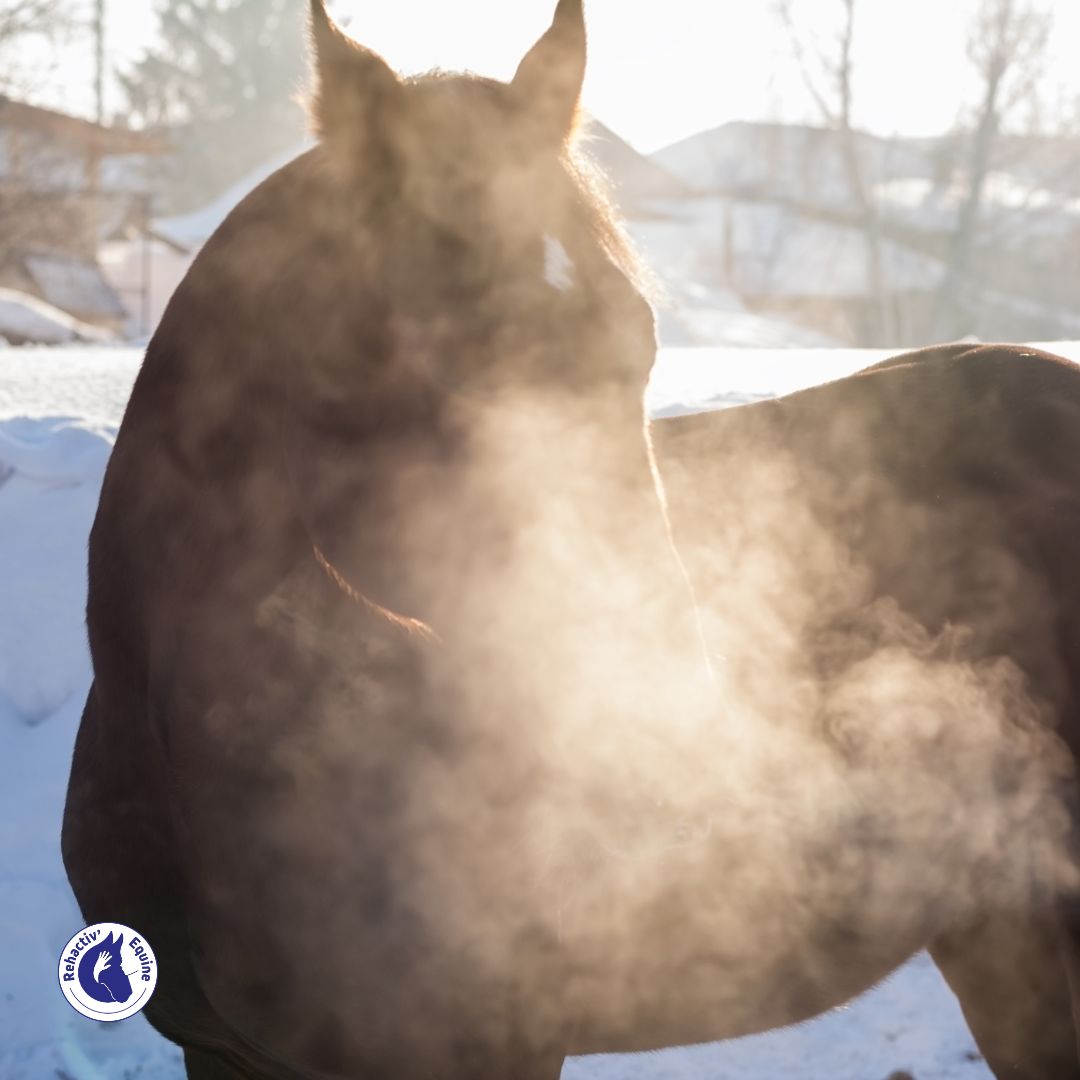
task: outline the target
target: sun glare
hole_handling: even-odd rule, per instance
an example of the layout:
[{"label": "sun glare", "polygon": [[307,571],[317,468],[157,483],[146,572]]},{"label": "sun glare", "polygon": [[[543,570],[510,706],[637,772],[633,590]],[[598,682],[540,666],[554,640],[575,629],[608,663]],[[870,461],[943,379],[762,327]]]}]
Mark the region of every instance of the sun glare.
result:
[{"label": "sun glare", "polygon": [[[585,89],[585,107],[642,151],[648,152],[707,128],[740,119],[822,122],[771,3],[742,0],[667,0],[663,5],[589,0],[586,5],[591,34],[590,66]],[[868,0],[858,8],[856,122],[881,134],[938,135],[954,124],[974,90],[964,50],[964,30],[975,0],[904,0]],[[552,0],[464,0],[450,5],[438,0],[330,0],[329,9],[353,34],[385,56],[400,72],[415,73],[435,68],[469,70],[500,79],[510,78],[521,55],[551,19]],[[113,70],[126,69],[153,38],[156,22],[152,0],[109,0],[107,46]],[[1065,99],[1075,99],[1080,91],[1069,45],[1080,39],[1080,6],[1073,0],[1056,0],[1054,31],[1046,61]],[[52,104],[87,116],[93,112],[92,59],[84,42],[55,68],[48,97]],[[799,26],[828,40],[836,24],[840,0],[794,0],[793,12]],[[107,93],[111,111],[120,110],[120,95],[114,82]]]}]

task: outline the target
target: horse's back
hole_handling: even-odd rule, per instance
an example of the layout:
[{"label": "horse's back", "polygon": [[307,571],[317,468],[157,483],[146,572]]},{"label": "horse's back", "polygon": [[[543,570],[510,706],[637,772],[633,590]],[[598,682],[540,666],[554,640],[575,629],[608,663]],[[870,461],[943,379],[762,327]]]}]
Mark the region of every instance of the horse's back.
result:
[{"label": "horse's back", "polygon": [[874,476],[889,484],[892,492],[917,501],[935,501],[979,491],[1022,502],[1030,512],[1040,502],[1059,511],[1080,497],[1080,367],[1058,356],[1025,347],[958,345],[925,349],[897,356],[845,378],[774,399],[659,422],[653,426],[653,438],[665,483],[682,510],[689,512],[696,496],[716,498],[724,488],[738,489],[755,468],[782,459],[806,481],[831,479],[831,490]]},{"label": "horse's back", "polygon": [[745,552],[768,553],[797,581],[838,603],[836,582],[864,575],[842,595],[851,608],[890,596],[932,636],[957,626],[972,632],[966,642],[973,659],[1007,655],[1018,662],[1036,694],[1053,705],[1074,748],[1080,748],[1080,566],[1074,556],[1080,542],[1080,368],[1058,356],[1027,347],[957,344],[903,354],[843,379],[772,400],[658,423],[653,434],[677,542],[707,606],[710,596],[733,590],[729,570]]},{"label": "horse's back", "polygon": [[[985,433],[988,422],[1000,423],[1003,439],[995,446],[988,441],[981,449],[990,457],[1017,454],[1046,455],[1046,437],[1080,440],[1080,429],[1057,421],[1080,415],[1080,367],[1059,356],[1032,347],[960,344],[929,347],[889,358],[849,376],[773,399],[658,422],[653,429],[655,444],[671,470],[678,473],[681,462],[699,470],[708,456],[730,450],[745,460],[748,453],[778,445],[808,454],[813,443],[822,451],[834,444],[846,454],[858,448],[884,461],[887,454],[894,465],[961,445],[961,441]],[[854,445],[857,434],[864,440],[861,448]],[[850,469],[860,461],[847,459]]]}]

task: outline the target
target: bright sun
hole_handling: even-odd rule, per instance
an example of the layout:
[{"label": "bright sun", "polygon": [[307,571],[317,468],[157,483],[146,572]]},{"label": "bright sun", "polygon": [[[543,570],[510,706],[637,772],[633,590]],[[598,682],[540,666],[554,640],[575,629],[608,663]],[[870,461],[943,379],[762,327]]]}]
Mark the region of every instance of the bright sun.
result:
[{"label": "bright sun", "polygon": [[[662,3],[629,3],[624,0],[585,0],[591,36],[591,62],[585,93],[586,108],[641,149],[647,151],[732,119],[819,120],[769,0],[666,0]],[[964,28],[975,0],[859,0],[856,123],[880,133],[935,134],[951,128],[973,91],[964,50]],[[331,10],[363,42],[378,50],[397,68],[409,74],[434,68],[463,69],[508,79],[524,52],[550,21],[555,0],[328,0]],[[155,33],[154,0],[108,0],[108,53],[114,69],[129,65]],[[49,103],[86,115],[93,111],[90,47],[81,41],[55,61]],[[1047,61],[1062,87],[1063,100],[1080,100],[1080,78],[1072,58],[1072,44],[1080,39],[1080,5],[1074,0],[1055,0],[1056,24]],[[793,0],[796,21],[826,37],[839,9],[839,0]],[[109,94],[110,112],[121,106],[115,84]]]}]

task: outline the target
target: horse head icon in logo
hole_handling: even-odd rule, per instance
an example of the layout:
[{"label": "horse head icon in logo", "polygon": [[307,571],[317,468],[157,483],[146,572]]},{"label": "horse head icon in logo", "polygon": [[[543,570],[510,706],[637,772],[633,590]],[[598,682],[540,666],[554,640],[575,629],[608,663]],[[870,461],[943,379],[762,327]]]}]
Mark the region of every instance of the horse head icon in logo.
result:
[{"label": "horse head icon in logo", "polygon": [[79,982],[84,992],[96,1001],[108,1004],[127,1002],[133,994],[129,976],[123,972],[121,961],[121,950],[124,940],[123,933],[117,938],[111,933],[101,943],[87,950],[80,959],[78,970]]}]

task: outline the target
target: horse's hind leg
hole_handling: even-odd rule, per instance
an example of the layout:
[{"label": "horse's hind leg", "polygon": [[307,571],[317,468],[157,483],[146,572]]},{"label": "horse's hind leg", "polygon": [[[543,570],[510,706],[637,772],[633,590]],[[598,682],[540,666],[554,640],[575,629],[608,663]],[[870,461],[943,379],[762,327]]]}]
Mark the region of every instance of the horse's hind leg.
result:
[{"label": "horse's hind leg", "polygon": [[929,952],[958,1000],[977,1046],[997,1080],[1080,1080],[1080,1062],[1061,927],[1052,915],[1017,914],[990,916],[963,930],[943,936],[932,945]]}]

